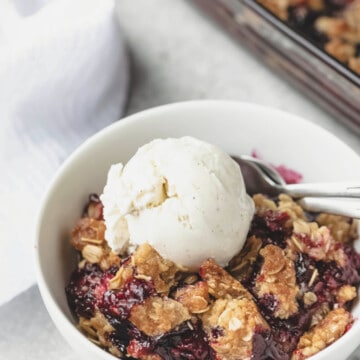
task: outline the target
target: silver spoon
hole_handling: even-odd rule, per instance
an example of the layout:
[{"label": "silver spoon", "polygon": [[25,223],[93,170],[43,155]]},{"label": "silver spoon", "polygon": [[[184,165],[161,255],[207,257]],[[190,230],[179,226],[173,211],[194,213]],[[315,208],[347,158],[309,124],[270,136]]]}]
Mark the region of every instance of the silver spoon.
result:
[{"label": "silver spoon", "polygon": [[294,198],[311,197],[327,197],[360,198],[360,183],[316,183],[294,184],[286,184],[279,173],[273,168],[266,163],[258,159],[248,156],[243,155],[241,156],[233,156],[234,160],[240,165],[242,172],[246,172],[247,181],[250,185],[254,182],[258,185],[254,190],[252,185],[249,187],[253,190],[273,195],[277,195],[281,193],[285,193]]},{"label": "silver spoon", "polygon": [[285,182],[281,175],[275,170],[261,161],[253,157],[245,155],[239,156],[231,156],[240,166],[244,179],[246,186],[247,192],[251,195],[258,193],[263,193],[267,194],[271,196],[275,196],[279,194],[278,186],[286,186]]},{"label": "silver spoon", "polygon": [[332,214],[345,216],[357,219],[360,219],[360,203],[358,200],[347,198],[326,198],[308,197],[304,197],[298,201],[299,205],[303,208],[308,211],[315,212],[320,212]]},{"label": "silver spoon", "polygon": [[324,212],[357,218],[360,218],[360,184],[338,183],[329,183],[299,184],[287,185],[279,173],[274,169],[262,161],[250,156],[243,155],[241,156],[233,156],[234,160],[240,165],[248,193],[251,195],[258,193],[263,193],[271,196],[275,196],[281,193],[285,193],[294,198],[303,198],[298,202],[305,210],[317,212]]}]

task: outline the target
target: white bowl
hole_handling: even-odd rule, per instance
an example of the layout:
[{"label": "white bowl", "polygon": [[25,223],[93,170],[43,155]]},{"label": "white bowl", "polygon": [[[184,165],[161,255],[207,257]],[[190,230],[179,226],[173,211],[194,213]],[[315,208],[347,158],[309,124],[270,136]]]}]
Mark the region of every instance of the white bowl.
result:
[{"label": "white bowl", "polygon": [[[64,290],[70,275],[76,266],[76,256],[69,243],[68,236],[70,230],[81,215],[89,193],[101,193],[106,180],[107,172],[111,164],[121,161],[125,162],[134,154],[138,147],[154,138],[191,135],[220,146],[230,154],[249,154],[254,150],[260,152],[266,159],[276,164],[284,164],[295,169],[304,175],[304,181],[360,180],[360,159],[357,154],[331,134],[319,127],[296,116],[276,110],[255,105],[228,101],[195,101],[168,105],[144,111],[131,116],[108,127],[89,139],[70,156],[58,172],[49,188],[43,201],[36,232],[36,257],[39,287],[46,306],[55,324],[66,339],[83,358],[89,360],[114,360],[115,358],[89,341],[76,328],[74,319],[68,307]],[[360,304],[353,308],[355,323],[343,337],[310,359],[314,360],[345,359],[360,343],[360,320]]]}]

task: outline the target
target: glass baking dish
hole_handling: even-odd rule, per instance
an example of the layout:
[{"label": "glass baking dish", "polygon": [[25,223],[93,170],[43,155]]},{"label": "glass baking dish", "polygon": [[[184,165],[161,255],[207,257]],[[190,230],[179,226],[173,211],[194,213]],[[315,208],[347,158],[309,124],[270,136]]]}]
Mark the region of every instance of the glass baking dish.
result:
[{"label": "glass baking dish", "polygon": [[191,0],[197,5],[211,15],[228,31],[249,48],[268,65],[282,75],[289,81],[342,122],[346,124],[360,134],[360,76],[299,34],[293,30],[284,22],[253,0]]}]

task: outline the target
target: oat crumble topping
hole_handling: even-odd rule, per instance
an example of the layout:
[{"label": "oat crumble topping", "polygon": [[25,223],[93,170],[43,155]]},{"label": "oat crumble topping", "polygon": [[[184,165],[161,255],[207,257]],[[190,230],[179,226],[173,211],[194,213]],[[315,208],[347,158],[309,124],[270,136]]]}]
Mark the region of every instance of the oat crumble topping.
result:
[{"label": "oat crumble topping", "polygon": [[[94,343],[120,358],[151,360],[175,359],[224,360],[253,359],[300,360],[316,354],[342,336],[352,324],[351,305],[357,297],[357,290],[360,283],[360,255],[354,251],[353,242],[357,237],[357,222],[353,219],[325,214],[308,214],[294,201],[286,195],[281,195],[276,199],[270,199],[262,195],[255,195],[256,213],[245,245],[239,254],[235,254],[227,268],[222,268],[212,259],[206,260],[201,266],[198,273],[191,272],[162,257],[148,244],[141,245],[132,253],[120,257],[112,253],[104,238],[105,226],[102,217],[101,203],[92,196],[83,217],[79,220],[71,234],[71,243],[79,254],[79,263],[71,278],[66,290],[69,306],[77,317],[79,329]],[[320,6],[315,1],[312,6]]]},{"label": "oat crumble topping", "polygon": [[314,43],[336,59],[343,63],[353,71],[360,75],[360,0],[256,0],[280,19]]}]

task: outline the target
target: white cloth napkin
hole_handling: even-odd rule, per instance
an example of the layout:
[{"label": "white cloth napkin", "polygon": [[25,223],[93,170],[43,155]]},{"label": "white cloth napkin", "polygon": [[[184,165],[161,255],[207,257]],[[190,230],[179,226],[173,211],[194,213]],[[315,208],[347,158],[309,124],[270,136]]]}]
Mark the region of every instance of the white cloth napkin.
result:
[{"label": "white cloth napkin", "polygon": [[35,282],[33,259],[34,227],[40,199],[53,174],[66,156],[86,138],[109,123],[120,118],[126,97],[128,82],[127,58],[116,18],[113,0],[0,0],[0,282],[0,305],[27,288]]}]

